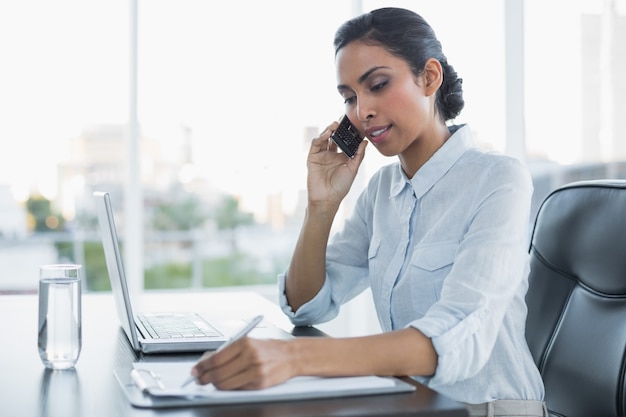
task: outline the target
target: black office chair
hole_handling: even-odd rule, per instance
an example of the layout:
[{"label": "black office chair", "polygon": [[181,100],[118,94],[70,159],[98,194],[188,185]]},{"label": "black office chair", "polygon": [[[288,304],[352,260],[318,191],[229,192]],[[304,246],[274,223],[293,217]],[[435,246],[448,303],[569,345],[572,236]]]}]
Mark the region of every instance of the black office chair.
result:
[{"label": "black office chair", "polygon": [[526,335],[529,347],[543,377],[546,390],[546,402],[552,416],[583,417],[626,416],[626,180],[597,180],[572,183],[555,190],[544,201],[536,217],[530,246],[531,268],[527,297],[528,311]]}]

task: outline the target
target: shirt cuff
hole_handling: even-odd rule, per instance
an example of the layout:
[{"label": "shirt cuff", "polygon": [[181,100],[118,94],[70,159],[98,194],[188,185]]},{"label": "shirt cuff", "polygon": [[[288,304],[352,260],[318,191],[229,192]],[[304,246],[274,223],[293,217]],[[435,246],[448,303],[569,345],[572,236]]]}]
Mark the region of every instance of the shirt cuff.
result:
[{"label": "shirt cuff", "polygon": [[431,386],[451,384],[470,377],[481,369],[488,359],[489,353],[481,352],[480,345],[477,341],[480,337],[480,330],[488,313],[487,308],[482,308],[475,311],[451,327],[444,328],[439,320],[428,317],[424,317],[410,323],[405,327],[414,327],[431,340],[438,357],[437,367],[433,376],[429,378],[429,385]]},{"label": "shirt cuff", "polygon": [[294,313],[288,302],[285,291],[286,273],[278,274],[278,298],[280,308],[293,324],[297,326],[312,325],[325,322],[333,318],[331,302],[331,288],[326,279],[322,287],[315,297],[304,304]]}]

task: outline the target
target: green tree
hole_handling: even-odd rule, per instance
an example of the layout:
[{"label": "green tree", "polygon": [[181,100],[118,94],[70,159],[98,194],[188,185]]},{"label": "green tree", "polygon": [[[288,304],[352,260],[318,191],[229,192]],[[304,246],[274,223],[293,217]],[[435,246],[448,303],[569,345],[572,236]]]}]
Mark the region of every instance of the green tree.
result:
[{"label": "green tree", "polygon": [[[90,291],[110,291],[111,287],[102,246],[101,242],[82,242],[83,247],[84,263],[81,273],[83,280],[85,290]],[[55,245],[59,259],[66,259],[70,262],[78,262],[74,255],[74,244],[71,242],[57,242]]]},{"label": "green tree", "polygon": [[229,231],[229,236],[232,252],[234,253],[238,252],[238,248],[236,240],[236,229],[241,226],[253,224],[254,222],[253,214],[240,211],[239,206],[239,200],[234,196],[230,195],[226,195],[218,206],[215,213],[215,220],[219,229]]},{"label": "green tree", "polygon": [[203,224],[207,217],[204,212],[202,203],[196,198],[189,195],[181,199],[175,199],[171,202],[163,202],[155,207],[152,223],[155,230],[174,230],[178,231],[185,230],[192,230],[198,228]]},{"label": "green tree", "polygon": [[26,202],[26,207],[28,212],[29,222],[32,229],[36,232],[58,231],[64,229],[65,222],[62,216],[58,213],[53,213],[50,200],[40,195],[31,195]]}]

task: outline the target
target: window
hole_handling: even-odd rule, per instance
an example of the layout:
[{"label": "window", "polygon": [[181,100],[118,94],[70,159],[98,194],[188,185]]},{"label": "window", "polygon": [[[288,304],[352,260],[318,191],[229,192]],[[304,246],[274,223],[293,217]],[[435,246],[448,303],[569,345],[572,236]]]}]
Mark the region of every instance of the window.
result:
[{"label": "window", "polygon": [[[67,260],[84,264],[89,291],[109,289],[92,198],[94,189],[112,192],[123,247],[134,239],[142,242],[144,281],[138,285],[147,288],[198,288],[217,286],[274,284],[277,274],[287,266],[299,229],[305,202],[306,155],[311,138],[344,111],[336,88],[332,40],[335,29],[355,12],[390,5],[411,8],[424,16],[437,32],[449,61],[464,79],[466,107],[457,122],[471,124],[480,145],[506,152],[506,46],[505,1],[497,0],[393,1],[294,2],[287,0],[253,1],[154,0],[137,2],[137,83],[138,155],[134,162],[141,190],[141,226],[126,219],[130,76],[130,6],[125,0],[28,0],[0,3],[0,52],[6,64],[0,74],[0,131],[6,149],[0,156],[0,264],[7,273],[0,280],[0,292],[32,291],[36,286],[37,264]],[[626,86],[620,74],[626,72],[626,51],[622,41],[626,30],[626,0],[524,2],[524,92],[525,158],[535,179],[535,206],[555,186],[569,181],[602,177],[626,177],[626,141],[619,140],[618,115],[626,111]],[[342,215],[348,215],[351,201],[379,165],[391,162],[371,149]]]}]

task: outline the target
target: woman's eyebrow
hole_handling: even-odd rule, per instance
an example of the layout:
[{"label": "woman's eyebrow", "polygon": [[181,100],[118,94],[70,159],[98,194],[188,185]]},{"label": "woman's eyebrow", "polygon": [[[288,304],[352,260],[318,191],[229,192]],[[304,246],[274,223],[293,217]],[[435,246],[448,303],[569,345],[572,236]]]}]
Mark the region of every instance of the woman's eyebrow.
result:
[{"label": "woman's eyebrow", "polygon": [[[358,84],[362,84],[372,73],[380,69],[386,69],[390,67],[382,66],[374,66],[361,75],[358,79]],[[341,84],[336,87],[340,91],[350,89],[347,85]]]}]

